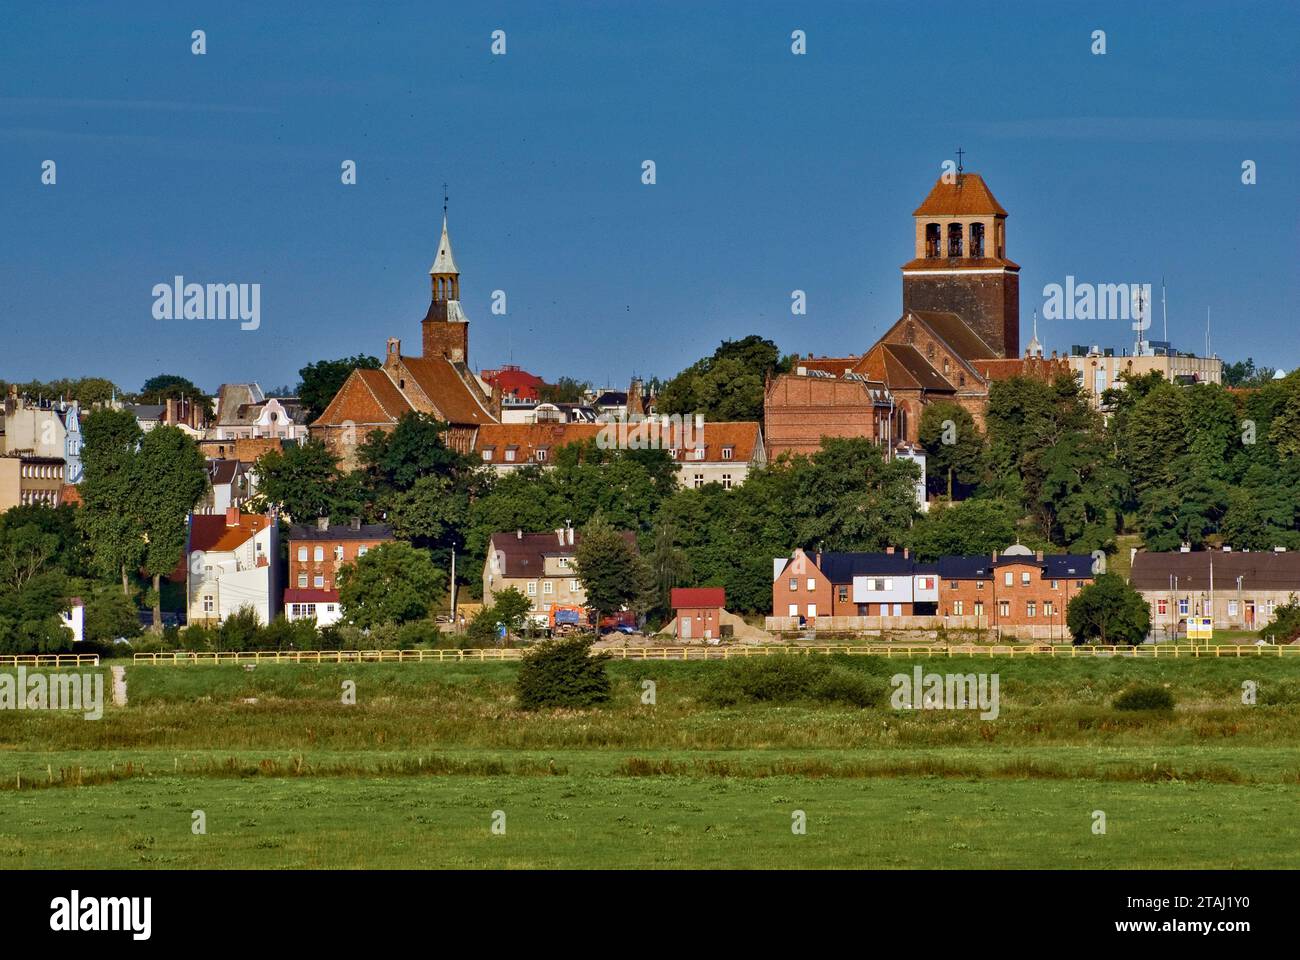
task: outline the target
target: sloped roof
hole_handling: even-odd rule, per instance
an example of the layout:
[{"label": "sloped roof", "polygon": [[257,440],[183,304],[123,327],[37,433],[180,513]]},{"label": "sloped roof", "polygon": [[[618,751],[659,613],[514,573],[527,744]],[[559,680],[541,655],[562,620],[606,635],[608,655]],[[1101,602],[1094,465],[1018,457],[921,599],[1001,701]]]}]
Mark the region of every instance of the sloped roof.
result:
[{"label": "sloped roof", "polygon": [[820,559],[820,569],[833,584],[851,583],[855,576],[878,575],[911,575],[914,564],[912,560],[899,550],[892,554],[881,552],[842,552],[822,553]]},{"label": "sloped roof", "polygon": [[384,371],[371,369],[354,369],[315,424],[337,425],[349,422],[359,425],[395,423],[401,416],[414,409]]},{"label": "sloped roof", "polygon": [[483,403],[483,398],[475,396],[455,365],[445,357],[401,357],[402,362],[436,409],[441,418],[452,424],[466,425],[489,424],[496,422]]},{"label": "sloped roof", "polygon": [[1007,216],[1007,212],[996,200],[981,175],[974,173],[963,173],[956,176],[953,182],[946,182],[941,176],[923,202],[914,212],[913,216],[953,216],[986,215]]},{"label": "sloped roof", "polygon": [[1141,590],[1169,590],[1171,576],[1177,576],[1179,591],[1205,591],[1209,589],[1210,564],[1213,563],[1215,588],[1235,591],[1237,577],[1242,577],[1243,590],[1300,591],[1300,552],[1231,551],[1159,552],[1139,551],[1134,557],[1130,577],[1131,586]]},{"label": "sloped roof", "polygon": [[698,588],[672,588],[670,595],[670,606],[675,609],[688,608],[720,608],[725,607],[725,589],[721,587],[702,587]]},{"label": "sloped roof", "polygon": [[[540,577],[545,575],[544,559],[548,556],[573,557],[582,538],[581,531],[572,530],[573,544],[568,543],[569,530],[539,533],[499,532],[492,535],[489,542],[489,552],[502,555],[504,562],[504,577],[513,579]],[[622,531],[620,535],[635,548],[635,535],[630,531]]]},{"label": "sloped roof", "polygon": [[915,317],[928,327],[961,357],[969,362],[979,359],[997,359],[1000,355],[981,338],[977,332],[956,313],[944,311],[925,311],[911,310],[908,315]]},{"label": "sloped roof", "polygon": [[[489,423],[482,426],[477,432],[474,450],[477,454],[490,453],[488,457],[482,457],[483,463],[498,464],[531,462],[538,448],[551,449],[596,438],[607,425],[588,423],[561,423],[546,422],[530,424]],[[516,452],[513,460],[506,460],[505,451],[512,447]]]},{"label": "sloped roof", "polygon": [[362,524],[355,528],[348,524],[332,524],[322,531],[316,524],[301,524],[290,527],[287,539],[291,541],[320,540],[326,541],[381,540],[393,540],[394,534],[392,526],[387,524]]},{"label": "sloped roof", "polygon": [[231,526],[227,524],[226,514],[192,515],[190,529],[189,551],[223,552],[236,550],[252,537],[270,525],[270,518],[257,514],[241,514],[237,525]]},{"label": "sloped roof", "polygon": [[954,393],[954,388],[914,347],[904,344],[880,343],[886,376],[886,383],[891,387],[912,387],[941,392]]}]

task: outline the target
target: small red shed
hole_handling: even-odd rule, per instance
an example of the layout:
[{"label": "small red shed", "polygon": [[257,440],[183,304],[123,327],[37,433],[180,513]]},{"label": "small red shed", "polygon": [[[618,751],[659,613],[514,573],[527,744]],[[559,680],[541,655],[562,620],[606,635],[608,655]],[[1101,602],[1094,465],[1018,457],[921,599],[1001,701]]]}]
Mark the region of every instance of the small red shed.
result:
[{"label": "small red shed", "polygon": [[700,588],[672,588],[670,600],[676,615],[676,636],[682,640],[716,639],[721,636],[721,618],[725,603],[725,589],[720,587],[704,587]]}]

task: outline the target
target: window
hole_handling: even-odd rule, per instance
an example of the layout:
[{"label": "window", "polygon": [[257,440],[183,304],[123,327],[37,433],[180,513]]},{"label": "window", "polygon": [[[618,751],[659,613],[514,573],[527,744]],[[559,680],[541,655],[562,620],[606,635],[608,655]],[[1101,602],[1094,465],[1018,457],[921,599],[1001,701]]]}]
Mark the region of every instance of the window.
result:
[{"label": "window", "polygon": [[1179,599],[1178,603],[1179,615],[1188,615],[1188,600],[1184,599]]},{"label": "window", "polygon": [[706,449],[703,445],[695,448],[693,452],[695,460],[705,460]]},{"label": "window", "polygon": [[936,258],[940,256],[940,248],[941,242],[940,225],[937,223],[929,223],[925,225],[925,256],[929,258]]},{"label": "window", "polygon": [[798,604],[792,604],[794,603],[788,605],[788,616],[792,617],[798,617]]},{"label": "window", "polygon": [[527,595],[531,597],[535,597],[537,593],[537,586],[536,582],[529,582],[527,585]]},{"label": "window", "polygon": [[789,581],[789,588],[790,592],[797,592],[798,588],[798,578],[791,578]]},{"label": "window", "polygon": [[203,598],[203,609],[205,613],[210,613],[214,610],[213,595],[205,595]]},{"label": "window", "polygon": [[1036,618],[1036,602],[1032,600],[1028,600],[1026,607],[1026,616],[1029,618]]},{"label": "window", "polygon": [[958,583],[954,580],[949,582],[949,587],[954,590],[958,588]]},{"label": "window", "polygon": [[734,448],[730,446],[724,446],[721,452],[723,460],[733,460]]},{"label": "window", "polygon": [[306,546],[299,546],[297,553],[297,558],[299,562],[306,562],[308,558],[308,550]]},{"label": "window", "polygon": [[316,575],[314,578],[314,586],[318,589],[324,589],[324,579],[323,575]]},{"label": "window", "polygon": [[848,598],[848,589],[847,585],[839,585],[837,589],[837,597],[840,602],[847,602]]},{"label": "window", "polygon": [[953,603],[953,612],[955,616],[963,616],[963,601],[959,600],[955,600]]},{"label": "window", "polygon": [[1005,586],[1010,587],[1013,585],[1013,573],[1010,571],[1006,571],[1004,574],[1004,582]]},{"label": "window", "polygon": [[297,578],[298,588],[303,589],[308,588],[308,575],[305,573],[300,573]]},{"label": "window", "polygon": [[580,582],[574,578],[569,581],[569,588],[572,593],[577,593],[581,590]]},{"label": "window", "polygon": [[326,611],[331,614],[335,612],[335,604],[326,604]]},{"label": "window", "polygon": [[1238,614],[1238,603],[1234,600],[1230,600],[1228,603],[1228,615],[1235,618]]},{"label": "window", "polygon": [[972,223],[970,227],[970,255],[974,258],[982,258],[984,255],[984,249],[985,227],[983,223]]},{"label": "window", "polygon": [[365,545],[363,545],[357,548],[357,557],[359,558],[366,555],[368,553],[369,547]]},{"label": "window", "polygon": [[1010,605],[1009,601],[1003,600],[999,602],[999,616],[1004,618],[1010,616]]},{"label": "window", "polygon": [[807,617],[811,618],[815,618],[817,615],[817,608],[816,604],[808,604],[807,609]]},{"label": "window", "polygon": [[984,615],[984,605],[982,601],[976,601],[974,604],[974,608],[973,612],[976,617],[980,617]]},{"label": "window", "polygon": [[558,563],[559,567],[563,569],[568,569],[570,566],[570,558],[566,557],[558,557]]},{"label": "window", "polygon": [[883,581],[883,590],[888,591],[892,591],[893,587],[893,580],[888,578]]},{"label": "window", "polygon": [[1059,580],[1053,579],[1050,584],[1051,589],[1055,591],[1059,589]]},{"label": "window", "polygon": [[322,562],[324,559],[324,549],[321,545],[314,548],[313,559],[317,562]]},{"label": "window", "polygon": [[984,580],[976,580],[976,590],[984,590]]},{"label": "window", "polygon": [[816,587],[816,580],[813,578],[807,578],[807,590],[811,592],[815,591]]},{"label": "window", "polygon": [[1031,582],[1031,577],[1030,573],[1026,572],[1022,572],[1021,577],[1021,582],[1022,586],[1029,586]]},{"label": "window", "polygon": [[337,563],[344,559],[344,548],[341,544],[334,547],[334,559]]},{"label": "window", "polygon": [[732,488],[733,483],[731,474],[722,474],[722,484],[723,488],[728,490]]},{"label": "window", "polygon": [[535,458],[537,462],[545,462],[547,459],[547,448],[541,448],[535,451]]},{"label": "window", "polygon": [[516,458],[515,455],[516,451],[512,448],[505,451],[505,462],[514,462]]},{"label": "window", "polygon": [[493,457],[493,451],[490,447],[482,451],[482,460],[486,462],[490,462]]},{"label": "window", "polygon": [[1075,585],[1076,589],[1082,589],[1084,586],[1084,580],[1076,580]]},{"label": "window", "polygon": [[963,244],[963,225],[959,223],[951,223],[948,227],[948,257],[961,257]]},{"label": "window", "polygon": [[1049,618],[1054,615],[1054,605],[1053,601],[1044,601],[1044,616]]},{"label": "window", "polygon": [[554,592],[554,583],[550,580],[543,581],[543,595],[552,595]]},{"label": "window", "polygon": [[1156,603],[1156,615],[1163,616],[1167,615],[1168,609],[1167,600],[1163,599],[1159,599]]},{"label": "window", "polygon": [[704,478],[702,474],[694,474],[694,487],[697,489],[701,488],[704,484]]}]

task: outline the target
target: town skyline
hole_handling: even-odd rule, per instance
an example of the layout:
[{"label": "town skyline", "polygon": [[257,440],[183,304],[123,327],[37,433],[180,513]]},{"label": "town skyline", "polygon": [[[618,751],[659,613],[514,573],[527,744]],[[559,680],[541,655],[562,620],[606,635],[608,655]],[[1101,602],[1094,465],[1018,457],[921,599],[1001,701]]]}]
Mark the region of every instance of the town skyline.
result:
[{"label": "town skyline", "polygon": [[[952,10],[945,26],[924,37],[894,8],[791,16],[789,31],[731,22],[720,12],[672,8],[673,16],[563,11],[548,25],[526,8],[501,7],[499,17],[449,13],[440,21],[438,70],[408,70],[424,47],[400,35],[408,7],[365,23],[349,12],[298,24],[304,42],[264,65],[260,40],[235,13],[197,24],[161,17],[104,49],[82,48],[54,75],[20,48],[7,58],[11,95],[0,100],[0,136],[11,146],[1,164],[19,238],[4,268],[11,331],[62,317],[70,334],[56,351],[41,337],[12,338],[6,380],[104,375],[129,391],[159,372],[183,374],[211,392],[222,381],[294,386],[299,368],[320,358],[380,352],[385,337],[416,335],[447,182],[466,313],[475,326],[474,369],[514,362],[551,380],[563,376],[620,387],[633,375],[668,379],[725,340],[760,334],[791,354],[861,353],[901,314],[896,272],[911,254],[911,211],[959,147],[1010,212],[1006,255],[1022,265],[1022,330],[1051,283],[1168,283],[1170,338],[1179,350],[1203,353],[1206,308],[1211,309],[1211,353],[1292,370],[1300,361],[1289,323],[1298,299],[1294,266],[1296,185],[1279,172],[1296,133],[1287,122],[1286,83],[1266,66],[1288,31],[1251,29],[1238,47],[1176,84],[1166,74],[1182,57],[1207,55],[1241,12],[1227,11],[1211,26],[1104,7],[1073,23],[1027,21],[1010,42],[1002,19]],[[254,331],[221,321],[154,320],[150,289],[179,275],[200,282],[261,284],[262,324]],[[923,50],[926,62],[966,63],[1020,99],[954,104],[941,85],[906,78]],[[1129,349],[1135,336],[1124,322],[1039,319],[1039,335],[1049,353],[1077,343]],[[68,14],[40,10],[27,23],[32,50],[47,49]],[[311,49],[345,50],[345,34],[361,31],[357,49],[327,72],[309,58]],[[663,31],[699,33],[706,59],[696,65],[691,43],[665,45]],[[204,27],[209,46],[203,57],[190,53],[190,29]],[[1107,53],[1088,52],[1093,28],[1107,29]],[[59,162],[56,184],[41,184],[42,161]],[[790,31],[806,31],[807,54],[791,53]],[[807,314],[790,313],[792,291],[806,292]],[[895,144],[881,150],[870,131],[893,129]],[[357,184],[340,182],[343,161],[357,163]],[[489,51],[496,28],[506,30],[506,53]],[[656,162],[656,184],[642,184],[642,161]],[[1242,184],[1243,161],[1257,164],[1258,182]],[[1048,98],[1027,81],[1061,81]],[[1006,42],[993,54],[979,43],[997,33]],[[126,74],[112,60],[148,57]],[[492,313],[496,290],[506,293],[506,314]],[[388,44],[391,63],[370,55],[376,44]],[[844,123],[845,104],[867,122]],[[869,50],[870,72],[851,66]],[[658,56],[648,77],[634,66]]]}]

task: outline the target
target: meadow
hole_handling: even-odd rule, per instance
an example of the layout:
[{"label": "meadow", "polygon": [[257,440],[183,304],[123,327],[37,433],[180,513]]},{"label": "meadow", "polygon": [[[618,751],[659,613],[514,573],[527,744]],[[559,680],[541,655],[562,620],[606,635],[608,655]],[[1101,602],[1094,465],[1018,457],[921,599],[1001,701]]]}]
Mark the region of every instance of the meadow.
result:
[{"label": "meadow", "polygon": [[[1300,867],[1300,659],[1077,660],[954,658],[920,663],[927,672],[999,674],[1001,705],[995,721],[971,711],[917,711],[817,702],[713,704],[707,694],[724,663],[613,662],[614,701],[584,711],[521,712],[513,702],[516,663],[205,666],[127,666],[128,703],[91,722],[73,714],[0,712],[0,867],[679,867]],[[1172,712],[1115,710],[1114,696],[1138,681],[1171,689],[1178,703]],[[854,656],[836,664],[884,682],[913,663]],[[1242,704],[1244,681],[1257,685],[1257,704]],[[345,683],[355,684],[356,704],[342,703]],[[201,811],[206,833],[193,833],[195,811]],[[1105,814],[1105,833],[1094,832],[1098,810]],[[654,704],[642,702],[653,680]]]}]

